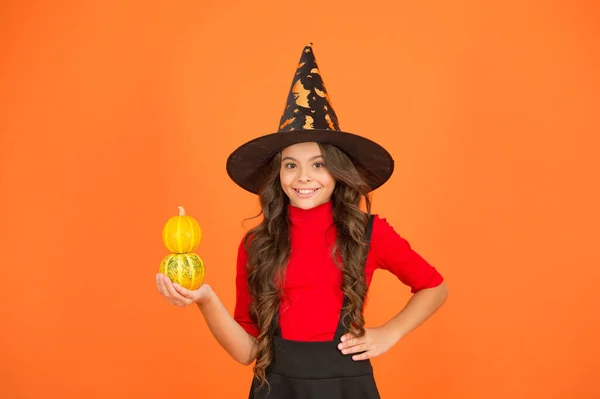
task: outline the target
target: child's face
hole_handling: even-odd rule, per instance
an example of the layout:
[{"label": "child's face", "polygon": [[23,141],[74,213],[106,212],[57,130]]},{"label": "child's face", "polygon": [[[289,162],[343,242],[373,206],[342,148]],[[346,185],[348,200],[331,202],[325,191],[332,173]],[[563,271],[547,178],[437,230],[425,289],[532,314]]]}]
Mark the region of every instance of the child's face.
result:
[{"label": "child's face", "polygon": [[280,179],[283,190],[289,198],[292,206],[304,209],[310,209],[329,201],[335,187],[335,181],[326,168],[320,148],[315,142],[294,144],[282,150],[281,158]]}]

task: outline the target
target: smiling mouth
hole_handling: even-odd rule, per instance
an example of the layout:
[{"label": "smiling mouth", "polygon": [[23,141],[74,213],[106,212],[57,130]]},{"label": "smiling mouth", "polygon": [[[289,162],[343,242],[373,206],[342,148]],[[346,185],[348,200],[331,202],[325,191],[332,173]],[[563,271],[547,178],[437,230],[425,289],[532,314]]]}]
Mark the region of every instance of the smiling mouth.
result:
[{"label": "smiling mouth", "polygon": [[319,190],[319,188],[314,188],[316,189],[294,189],[295,192],[301,196],[310,196]]}]

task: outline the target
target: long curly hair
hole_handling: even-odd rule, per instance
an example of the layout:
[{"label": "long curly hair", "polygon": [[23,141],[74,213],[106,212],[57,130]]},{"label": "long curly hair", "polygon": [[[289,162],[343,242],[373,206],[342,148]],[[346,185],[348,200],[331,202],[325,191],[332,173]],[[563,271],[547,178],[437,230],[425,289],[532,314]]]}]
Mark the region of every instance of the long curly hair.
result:
[{"label": "long curly hair", "polygon": [[[247,269],[249,289],[252,299],[249,311],[251,317],[259,328],[257,357],[254,367],[254,374],[263,385],[266,381],[265,373],[272,360],[273,323],[277,316],[279,309],[285,271],[290,254],[290,230],[287,209],[289,199],[282,189],[279,177],[281,162],[281,153],[277,153],[265,166],[262,185],[259,195],[261,211],[256,217],[263,215],[263,219],[260,224],[248,231],[244,238],[244,242],[248,255]],[[364,263],[368,250],[368,245],[364,240],[365,230],[371,208],[369,188],[358,170],[346,154],[335,146],[327,144],[319,144],[328,171],[336,182],[332,197],[333,214],[337,237],[331,253],[333,260],[343,274],[342,291],[348,299],[346,307],[342,310],[346,328],[358,336],[364,335],[363,307],[367,288],[364,273]],[[366,213],[360,209],[363,198],[366,209]]]}]

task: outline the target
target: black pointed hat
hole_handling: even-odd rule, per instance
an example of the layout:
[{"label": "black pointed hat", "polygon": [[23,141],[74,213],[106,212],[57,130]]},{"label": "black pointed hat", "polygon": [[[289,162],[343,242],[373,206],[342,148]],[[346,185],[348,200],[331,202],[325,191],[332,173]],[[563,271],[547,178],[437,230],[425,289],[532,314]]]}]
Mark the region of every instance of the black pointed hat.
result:
[{"label": "black pointed hat", "polygon": [[394,168],[394,162],[390,154],[380,145],[364,137],[340,130],[337,116],[333,108],[318,68],[311,43],[304,48],[296,70],[277,132],[258,137],[240,146],[229,156],[226,167],[228,174],[233,181],[245,190],[257,194],[260,188],[263,167],[273,155],[291,145],[303,142],[315,142],[333,144],[347,154],[362,175],[371,191],[383,185],[392,175]]}]

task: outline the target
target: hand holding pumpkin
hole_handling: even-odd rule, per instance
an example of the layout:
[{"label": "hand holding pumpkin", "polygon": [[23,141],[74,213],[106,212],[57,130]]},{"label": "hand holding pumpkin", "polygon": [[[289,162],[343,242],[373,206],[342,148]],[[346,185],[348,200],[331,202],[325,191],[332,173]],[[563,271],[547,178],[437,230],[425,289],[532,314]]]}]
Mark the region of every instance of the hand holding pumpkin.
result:
[{"label": "hand holding pumpkin", "polygon": [[193,217],[185,215],[185,209],[180,206],[178,216],[171,217],[164,226],[162,236],[164,245],[171,253],[162,260],[159,271],[156,277],[156,282],[159,292],[175,305],[181,306],[200,301],[212,291],[209,286],[203,286],[204,274],[204,265],[202,259],[192,252],[198,247],[202,237],[202,233],[197,222]]},{"label": "hand holding pumpkin", "polygon": [[186,306],[195,303],[202,304],[206,299],[207,301],[212,293],[212,288],[206,284],[202,284],[197,290],[190,290],[172,282],[168,277],[161,273],[156,274],[156,284],[159,291],[171,304],[178,306]]}]

